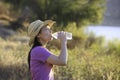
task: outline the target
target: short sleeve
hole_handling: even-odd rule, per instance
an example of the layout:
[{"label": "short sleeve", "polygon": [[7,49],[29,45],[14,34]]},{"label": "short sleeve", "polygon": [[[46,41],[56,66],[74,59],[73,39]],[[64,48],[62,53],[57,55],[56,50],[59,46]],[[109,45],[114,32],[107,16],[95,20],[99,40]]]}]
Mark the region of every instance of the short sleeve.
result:
[{"label": "short sleeve", "polygon": [[34,60],[43,61],[41,62],[45,63],[47,59],[51,54],[51,52],[45,48],[43,47],[42,47],[38,46],[40,47],[35,47],[31,52],[31,59]]}]

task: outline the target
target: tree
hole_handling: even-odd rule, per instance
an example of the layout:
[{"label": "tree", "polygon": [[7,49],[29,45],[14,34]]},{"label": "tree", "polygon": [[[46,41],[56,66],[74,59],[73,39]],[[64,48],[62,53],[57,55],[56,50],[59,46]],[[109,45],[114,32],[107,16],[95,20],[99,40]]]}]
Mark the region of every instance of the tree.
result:
[{"label": "tree", "polygon": [[48,19],[52,19],[56,21],[60,25],[66,25],[70,22],[75,22],[78,27],[84,25],[89,24],[93,24],[100,23],[100,22],[102,19],[104,12],[104,11],[106,0],[3,0],[6,1],[13,3],[11,4],[16,4],[13,6],[18,6],[19,8],[22,7],[26,6],[30,7],[37,16],[39,19],[43,20]]},{"label": "tree", "polygon": [[[48,6],[51,7],[52,10],[50,10],[51,15],[49,16],[55,16],[55,19],[59,22],[64,23],[62,24],[66,24],[70,22],[76,22],[77,26],[86,25],[84,24],[93,23],[99,23],[102,19],[103,14],[105,5],[105,1],[103,0],[61,0],[57,1],[59,0],[53,0],[55,1],[51,1],[51,5]],[[58,5],[53,5],[56,4]]]}]

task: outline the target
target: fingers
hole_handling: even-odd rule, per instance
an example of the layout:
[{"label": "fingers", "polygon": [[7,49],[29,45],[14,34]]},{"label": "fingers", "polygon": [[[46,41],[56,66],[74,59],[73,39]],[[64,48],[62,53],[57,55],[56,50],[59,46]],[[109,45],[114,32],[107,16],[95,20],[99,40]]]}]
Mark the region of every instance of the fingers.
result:
[{"label": "fingers", "polygon": [[64,39],[65,41],[66,37],[66,32],[62,31],[59,31],[58,34],[58,38],[63,40]]},{"label": "fingers", "polygon": [[59,31],[58,34],[60,36],[65,36],[66,34],[67,33],[63,31]]}]

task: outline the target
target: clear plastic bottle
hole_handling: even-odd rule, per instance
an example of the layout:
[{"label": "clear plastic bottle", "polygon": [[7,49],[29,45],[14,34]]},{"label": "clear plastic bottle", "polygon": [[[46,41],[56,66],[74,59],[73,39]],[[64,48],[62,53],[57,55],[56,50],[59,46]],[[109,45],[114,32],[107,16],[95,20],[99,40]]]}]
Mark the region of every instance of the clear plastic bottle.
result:
[{"label": "clear plastic bottle", "polygon": [[[67,40],[71,40],[72,38],[72,33],[68,32],[66,32],[66,38]],[[58,32],[56,32],[52,34],[52,37],[56,39],[58,39]]]}]

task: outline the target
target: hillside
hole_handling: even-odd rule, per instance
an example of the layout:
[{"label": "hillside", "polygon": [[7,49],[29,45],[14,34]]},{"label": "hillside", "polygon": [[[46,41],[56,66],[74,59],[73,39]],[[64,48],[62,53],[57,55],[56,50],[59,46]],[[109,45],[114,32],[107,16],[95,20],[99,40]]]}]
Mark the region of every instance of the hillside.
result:
[{"label": "hillside", "polygon": [[120,26],[120,0],[107,0],[107,6],[106,11],[104,17],[104,19],[102,25],[109,26]]}]

